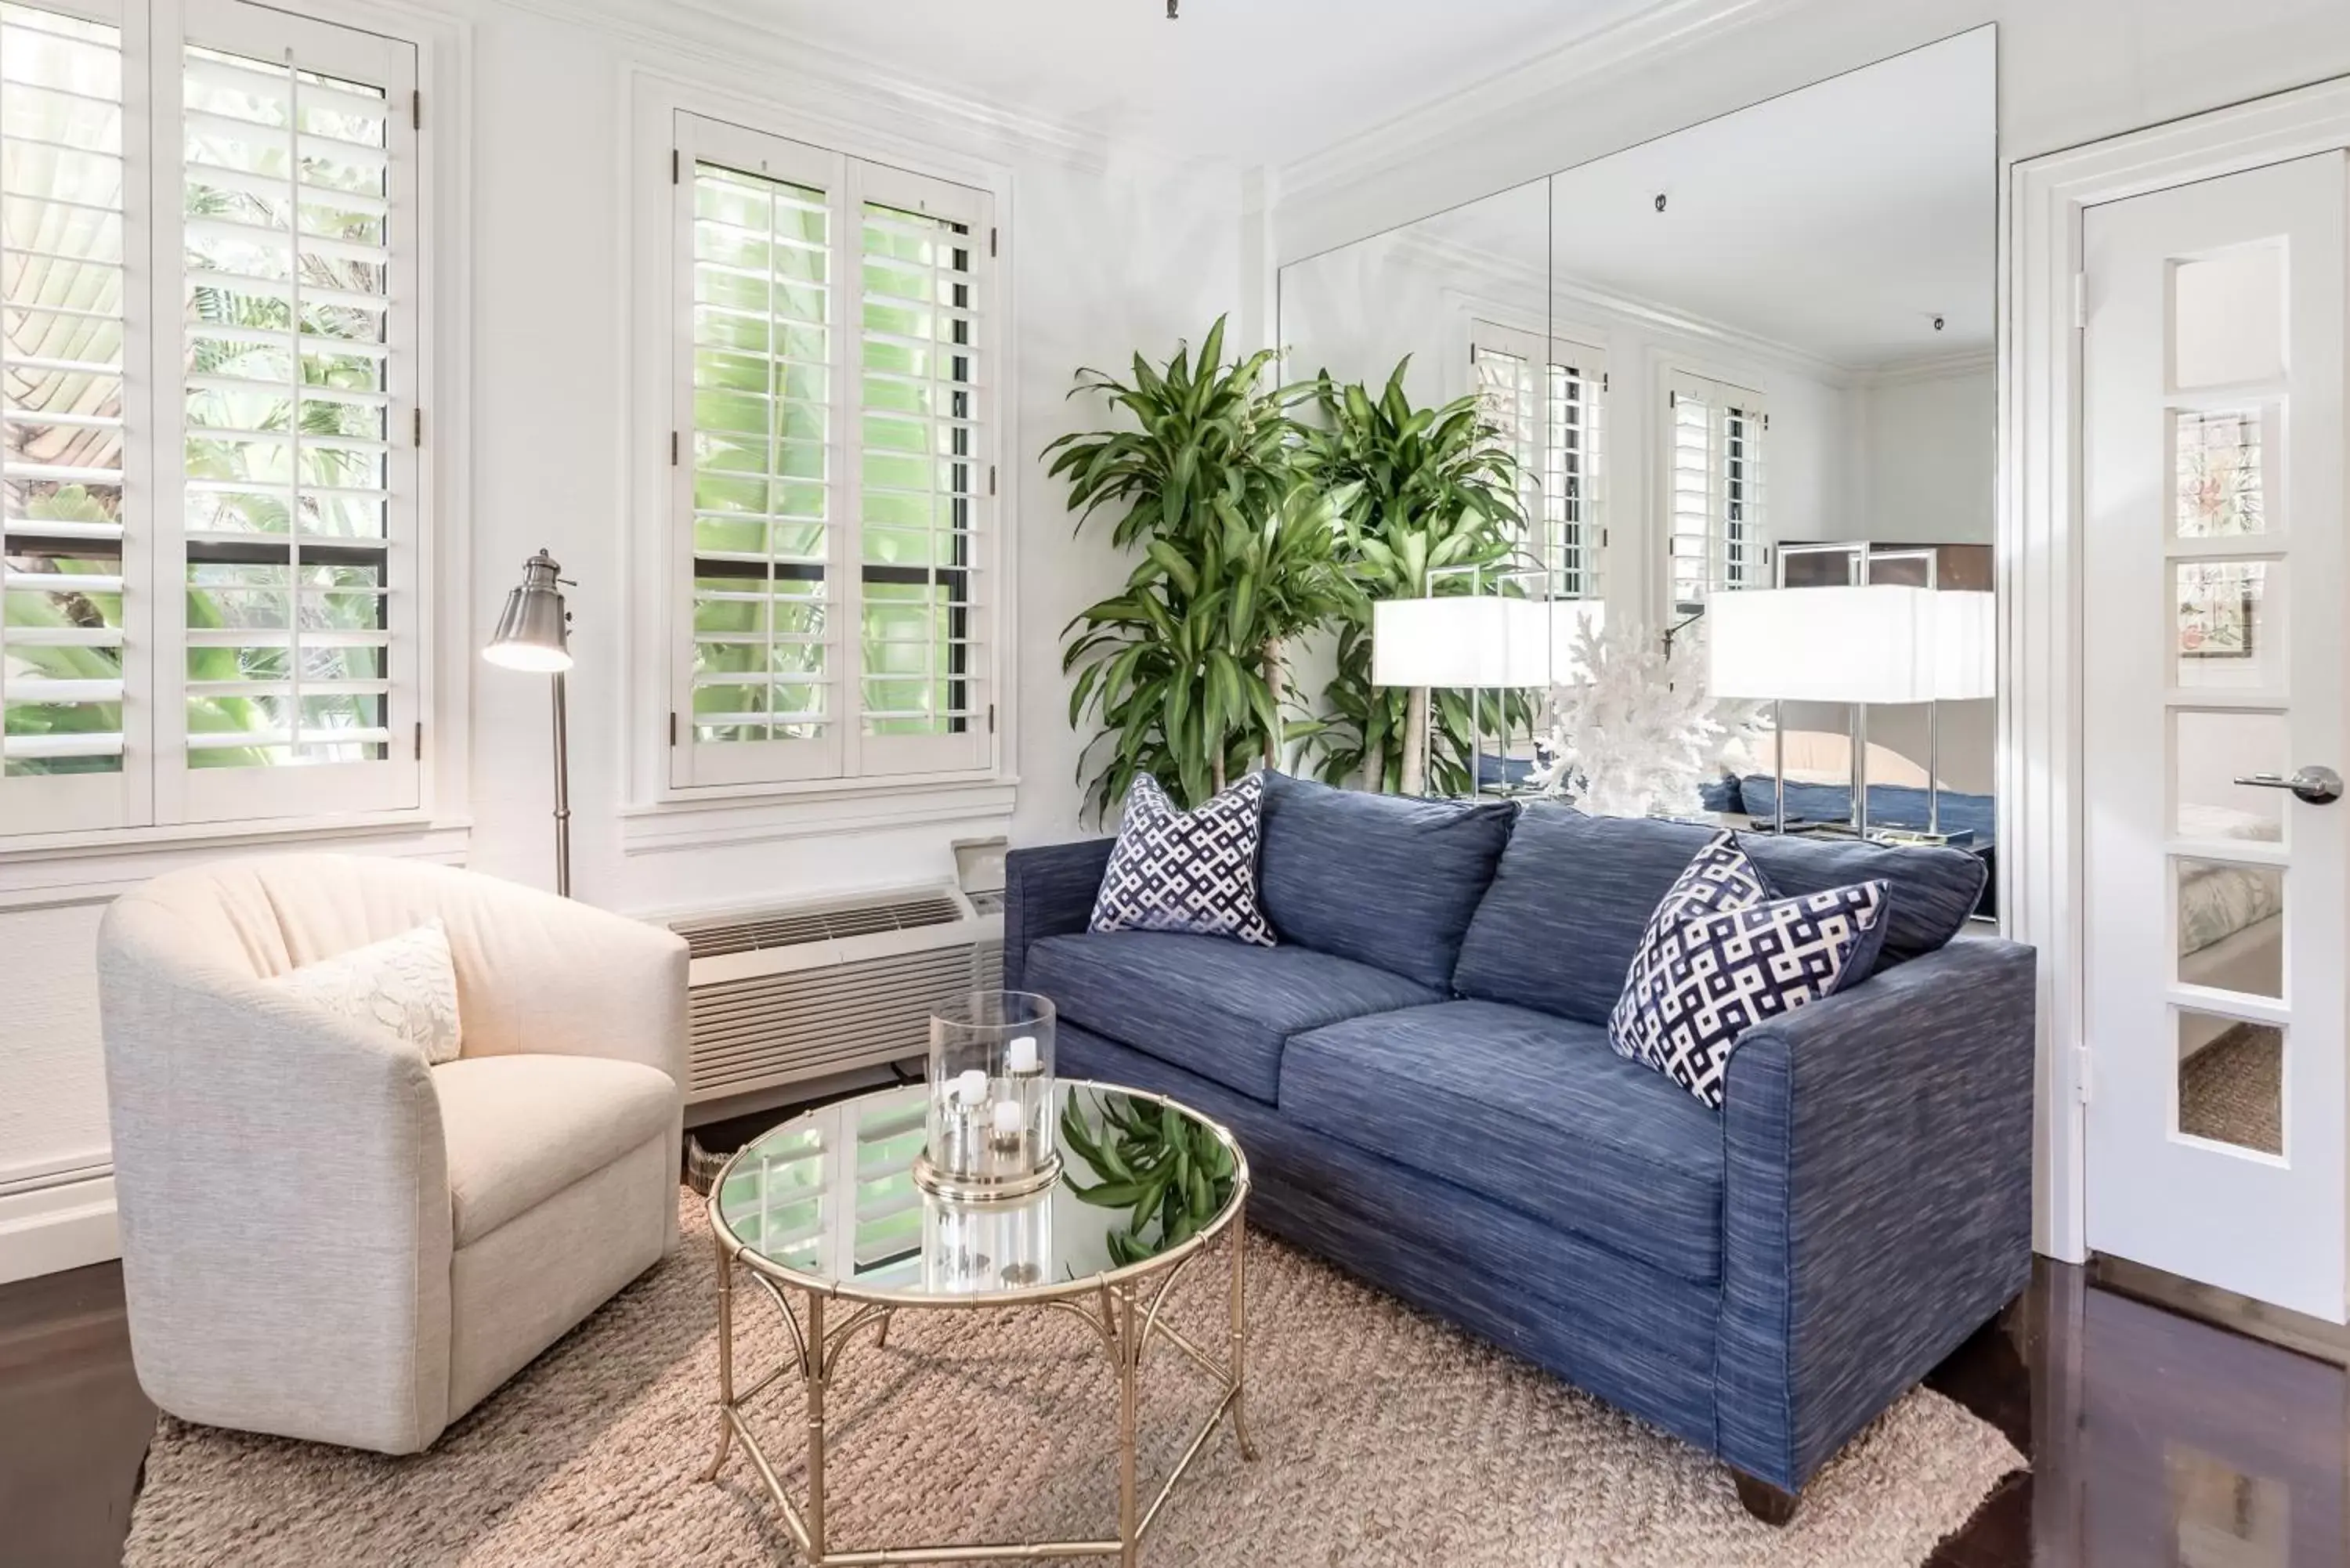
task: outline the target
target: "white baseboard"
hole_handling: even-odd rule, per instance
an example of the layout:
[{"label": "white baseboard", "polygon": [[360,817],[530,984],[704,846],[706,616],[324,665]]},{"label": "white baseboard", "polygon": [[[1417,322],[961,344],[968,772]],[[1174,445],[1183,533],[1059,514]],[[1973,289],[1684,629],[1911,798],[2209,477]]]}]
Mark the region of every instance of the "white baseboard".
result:
[{"label": "white baseboard", "polygon": [[120,1255],[113,1179],[109,1175],[0,1196],[0,1284],[111,1260]]}]

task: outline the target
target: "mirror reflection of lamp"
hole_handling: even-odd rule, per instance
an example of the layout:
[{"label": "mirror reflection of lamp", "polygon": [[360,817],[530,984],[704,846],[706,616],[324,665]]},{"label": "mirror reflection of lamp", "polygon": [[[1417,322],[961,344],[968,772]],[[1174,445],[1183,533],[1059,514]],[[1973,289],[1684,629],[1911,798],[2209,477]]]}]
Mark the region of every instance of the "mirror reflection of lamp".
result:
[{"label": "mirror reflection of lamp", "polygon": [[[1425,794],[1433,711],[1432,690],[1542,690],[1587,678],[1575,659],[1578,632],[1586,625],[1596,633],[1603,623],[1605,607],[1599,600],[1546,600],[1480,594],[1383,601],[1373,605],[1373,685],[1412,691],[1405,730],[1401,793],[1409,795]],[[1482,734],[1471,734],[1472,753],[1482,743]],[[1472,791],[1479,761],[1471,754]]]}]

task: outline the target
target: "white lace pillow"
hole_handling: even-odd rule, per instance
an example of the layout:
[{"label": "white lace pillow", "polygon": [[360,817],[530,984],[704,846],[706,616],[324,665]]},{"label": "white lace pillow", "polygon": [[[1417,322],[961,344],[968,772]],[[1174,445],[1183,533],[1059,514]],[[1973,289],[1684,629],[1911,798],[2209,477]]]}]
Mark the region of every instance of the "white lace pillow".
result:
[{"label": "white lace pillow", "polygon": [[453,960],[442,921],[435,919],[414,929],[293,971],[276,980],[280,987],[337,1015],[374,1024],[419,1047],[429,1064],[440,1064],[458,1058],[462,1043]]}]

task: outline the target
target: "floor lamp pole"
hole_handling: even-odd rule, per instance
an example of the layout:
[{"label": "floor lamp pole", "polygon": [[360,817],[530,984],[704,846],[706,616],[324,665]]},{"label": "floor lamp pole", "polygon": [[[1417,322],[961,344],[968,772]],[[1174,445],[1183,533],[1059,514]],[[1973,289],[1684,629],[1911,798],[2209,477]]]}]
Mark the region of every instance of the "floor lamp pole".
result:
[{"label": "floor lamp pole", "polygon": [[570,810],[568,790],[567,675],[557,670],[552,677],[552,723],[555,791],[556,857],[556,892],[563,897],[570,897]]}]

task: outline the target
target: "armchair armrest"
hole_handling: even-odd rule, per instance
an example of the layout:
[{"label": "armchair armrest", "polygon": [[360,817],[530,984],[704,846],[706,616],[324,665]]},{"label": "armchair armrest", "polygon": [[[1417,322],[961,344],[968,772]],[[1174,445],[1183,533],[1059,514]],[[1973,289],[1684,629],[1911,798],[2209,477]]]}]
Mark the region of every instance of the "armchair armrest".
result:
[{"label": "armchair armrest", "polygon": [[1877,972],[1856,988],[1754,1029],[1731,1055],[1724,1101],[1725,1192],[1723,1285],[1716,1390],[1721,1455],[1738,1470],[1792,1493],[1848,1438],[2022,1290],[2031,1275],[2035,966],[2032,949],[2002,940],[1960,939],[1932,953]]},{"label": "armchair armrest", "polygon": [[448,928],[458,976],[465,1056],[545,1053],[626,1060],[656,1067],[674,1080],[682,1095],[690,1081],[687,1005],[688,947],[683,939],[665,929],[527,887],[477,875],[448,872],[433,900]]},{"label": "armchair armrest", "polygon": [[109,909],[98,940],[101,1022],[126,1289],[137,1376],[155,1404],[186,1419],[404,1453],[427,1447],[445,1425],[449,1387],[451,1210],[439,1105],[421,1053],[388,1033],[338,1018],[192,946],[176,914],[132,892]]},{"label": "armchair armrest", "polygon": [[1023,990],[1026,950],[1031,944],[1049,936],[1085,931],[1116,839],[1099,839],[1013,850],[1006,857],[1003,973],[1005,989]]}]

